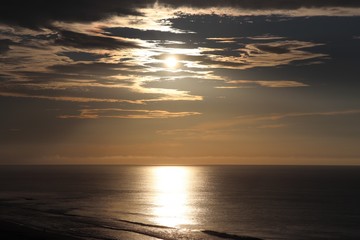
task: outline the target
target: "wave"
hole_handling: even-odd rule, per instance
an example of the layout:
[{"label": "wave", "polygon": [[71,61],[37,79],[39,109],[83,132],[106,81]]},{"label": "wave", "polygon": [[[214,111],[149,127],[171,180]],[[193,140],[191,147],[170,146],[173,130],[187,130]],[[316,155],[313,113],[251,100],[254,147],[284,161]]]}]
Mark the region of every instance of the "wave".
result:
[{"label": "wave", "polygon": [[150,224],[139,222],[132,221],[121,219],[117,219],[117,221],[127,223],[133,224],[141,226],[150,227],[158,228],[171,229],[177,229],[172,227],[160,225]]},{"label": "wave", "polygon": [[262,239],[254,237],[246,236],[241,236],[233,234],[226,233],[222,232],[219,232],[211,230],[203,230],[202,232],[209,235],[214,236],[221,238],[235,240],[262,240]]},{"label": "wave", "polygon": [[[153,224],[140,221],[133,221],[122,218],[106,218],[76,214],[71,213],[70,211],[77,208],[56,209],[52,208],[44,209],[38,208],[39,205],[24,205],[16,203],[5,204],[1,202],[0,209],[4,214],[0,215],[0,219],[8,221],[33,228],[80,238],[105,240],[126,239],[140,239],[140,238],[133,235],[142,235],[141,239],[146,239],[179,240],[217,240],[221,239],[238,240],[262,240],[254,237],[236,235],[229,233],[212,230],[198,230],[181,228],[177,228],[166,226]],[[129,234],[134,237],[128,238]]]}]

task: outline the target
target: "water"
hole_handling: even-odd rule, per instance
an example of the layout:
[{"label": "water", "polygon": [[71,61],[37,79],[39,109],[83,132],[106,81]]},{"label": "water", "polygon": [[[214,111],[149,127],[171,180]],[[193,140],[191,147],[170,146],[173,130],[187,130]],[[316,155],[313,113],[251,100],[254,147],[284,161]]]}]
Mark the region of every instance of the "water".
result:
[{"label": "water", "polygon": [[130,166],[1,166],[0,171],[0,218],[44,230],[64,233],[89,239],[122,239],[126,240],[177,239],[243,239],[239,236],[249,236],[261,239],[360,239],[360,167],[305,167],[283,166],[198,166],[190,167]]}]

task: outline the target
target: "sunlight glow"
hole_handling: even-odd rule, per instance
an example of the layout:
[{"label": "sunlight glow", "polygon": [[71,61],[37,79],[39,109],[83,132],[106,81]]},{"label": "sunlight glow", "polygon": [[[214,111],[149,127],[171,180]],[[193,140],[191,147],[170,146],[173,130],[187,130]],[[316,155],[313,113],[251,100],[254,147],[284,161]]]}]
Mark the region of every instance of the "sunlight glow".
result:
[{"label": "sunlight glow", "polygon": [[165,59],[165,63],[167,67],[172,68],[176,67],[178,62],[176,58],[172,56],[170,57],[169,57]]},{"label": "sunlight glow", "polygon": [[190,209],[188,201],[189,176],[189,170],[184,167],[158,167],[154,169],[154,182],[153,182],[156,194],[154,200],[154,205],[153,214],[156,216],[154,220],[159,224],[166,226],[175,227],[181,225],[187,225],[191,224],[190,213]]}]

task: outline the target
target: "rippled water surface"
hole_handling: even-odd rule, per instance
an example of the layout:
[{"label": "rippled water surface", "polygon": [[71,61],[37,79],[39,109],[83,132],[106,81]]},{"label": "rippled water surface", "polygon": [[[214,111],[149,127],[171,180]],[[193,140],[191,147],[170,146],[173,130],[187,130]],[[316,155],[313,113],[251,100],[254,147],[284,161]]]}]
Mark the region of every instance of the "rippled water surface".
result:
[{"label": "rippled water surface", "polygon": [[35,228],[55,231],[91,239],[241,239],[246,236],[262,239],[360,239],[360,167],[311,167],[277,166],[174,166],[170,167],[156,166],[1,166],[0,171],[0,218],[28,225]]}]

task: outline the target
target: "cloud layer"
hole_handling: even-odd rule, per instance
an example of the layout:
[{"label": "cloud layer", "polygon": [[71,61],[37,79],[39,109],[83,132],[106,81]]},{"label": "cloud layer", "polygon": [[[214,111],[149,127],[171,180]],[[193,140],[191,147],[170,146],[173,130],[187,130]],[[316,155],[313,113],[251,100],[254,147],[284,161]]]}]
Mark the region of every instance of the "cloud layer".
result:
[{"label": "cloud layer", "polygon": [[140,9],[147,8],[152,8],[155,6],[165,6],[171,8],[188,8],[207,9],[226,8],[250,10],[287,10],[306,9],[329,8],[360,8],[360,1],[352,0],[343,1],[335,0],[274,0],[270,1],[266,0],[225,0],[221,1],[211,0],[183,1],[171,0],[144,0],[128,1],[106,0],[100,1],[92,0],[60,1],[33,0],[33,1],[4,0],[0,12],[0,21],[7,24],[17,25],[30,28],[51,27],[54,22],[92,22],[102,20],[114,16],[125,16],[129,15],[138,16],[143,15]]},{"label": "cloud layer", "polygon": [[304,153],[322,156],[329,151],[335,156],[360,156],[358,145],[360,134],[358,130],[359,114],[359,68],[357,63],[359,52],[360,1],[354,0],[198,0],[194,1],[166,0],[139,0],[129,1],[109,0],[97,1],[93,0],[57,1],[34,0],[25,2],[4,0],[0,9],[0,107],[4,113],[0,121],[0,160],[19,152],[18,159],[39,159],[58,155],[71,157],[80,156],[104,159],[119,156],[183,156],[191,157],[226,156],[232,159],[247,156],[300,156]]}]

